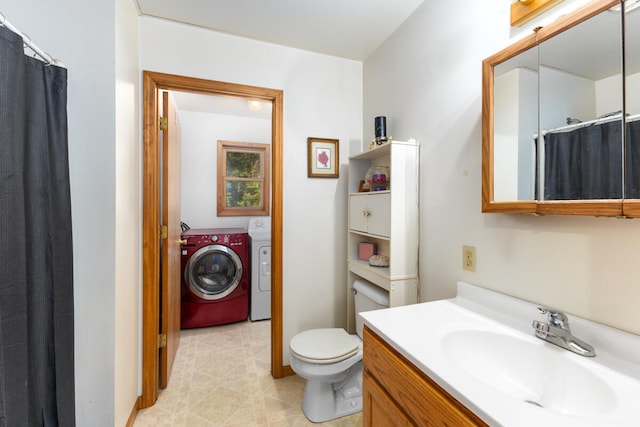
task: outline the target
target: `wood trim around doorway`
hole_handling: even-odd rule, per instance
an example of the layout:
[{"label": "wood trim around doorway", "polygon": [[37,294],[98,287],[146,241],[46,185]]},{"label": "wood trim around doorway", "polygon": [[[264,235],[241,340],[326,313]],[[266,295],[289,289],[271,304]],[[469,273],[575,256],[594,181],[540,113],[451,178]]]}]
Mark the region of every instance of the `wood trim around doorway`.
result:
[{"label": "wood trim around doorway", "polygon": [[263,100],[272,102],[272,141],[271,154],[272,174],[271,178],[272,188],[272,231],[271,254],[272,258],[271,341],[271,366],[273,378],[279,378],[291,374],[291,370],[283,365],[282,271],[283,171],[283,90],[278,90],[147,71],[143,71],[143,174],[142,178],[143,192],[143,250],[142,335],[142,393],[139,400],[138,408],[145,408],[154,404],[159,395],[158,367],[159,283],[160,249],[159,240],[160,222],[159,215],[160,211],[159,184],[160,180],[159,159],[159,124],[157,118],[159,90],[171,90]]}]

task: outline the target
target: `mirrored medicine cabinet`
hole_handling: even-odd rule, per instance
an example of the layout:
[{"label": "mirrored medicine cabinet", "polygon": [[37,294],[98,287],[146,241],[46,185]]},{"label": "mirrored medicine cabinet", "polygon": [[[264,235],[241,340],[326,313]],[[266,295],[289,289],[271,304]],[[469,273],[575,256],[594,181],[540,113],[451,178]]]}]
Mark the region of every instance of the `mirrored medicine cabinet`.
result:
[{"label": "mirrored medicine cabinet", "polygon": [[523,213],[547,215],[579,215],[640,217],[640,6],[640,1],[598,0],[560,18],[483,61],[482,212]]}]

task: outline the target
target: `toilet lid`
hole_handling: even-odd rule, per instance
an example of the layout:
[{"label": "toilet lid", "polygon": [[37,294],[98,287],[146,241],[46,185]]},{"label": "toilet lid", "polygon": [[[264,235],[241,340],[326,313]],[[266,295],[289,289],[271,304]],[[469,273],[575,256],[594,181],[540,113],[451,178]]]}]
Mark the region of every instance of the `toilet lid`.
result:
[{"label": "toilet lid", "polygon": [[301,360],[313,363],[321,364],[325,364],[338,362],[348,358],[358,353],[360,347],[359,341],[347,333],[344,329],[338,328],[329,328],[325,329],[314,329],[301,332],[294,336],[290,342],[290,350]]}]

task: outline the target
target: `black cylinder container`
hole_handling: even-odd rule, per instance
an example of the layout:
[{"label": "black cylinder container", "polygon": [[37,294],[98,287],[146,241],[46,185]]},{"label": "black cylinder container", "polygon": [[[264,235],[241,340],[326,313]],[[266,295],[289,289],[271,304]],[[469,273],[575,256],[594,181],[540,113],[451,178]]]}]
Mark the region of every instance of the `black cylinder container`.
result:
[{"label": "black cylinder container", "polygon": [[377,116],[379,117],[375,117],[374,121],[375,131],[375,137],[378,138],[386,138],[386,117],[384,116]]}]

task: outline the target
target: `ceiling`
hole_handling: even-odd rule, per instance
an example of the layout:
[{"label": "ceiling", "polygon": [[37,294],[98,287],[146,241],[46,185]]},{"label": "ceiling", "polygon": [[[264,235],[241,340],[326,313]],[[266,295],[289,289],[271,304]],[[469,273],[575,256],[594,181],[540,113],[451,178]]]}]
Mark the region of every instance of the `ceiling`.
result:
[{"label": "ceiling", "polygon": [[206,28],[233,35],[339,57],[363,61],[410,16],[424,0],[218,0],[137,0],[141,15],[156,17]]}]

